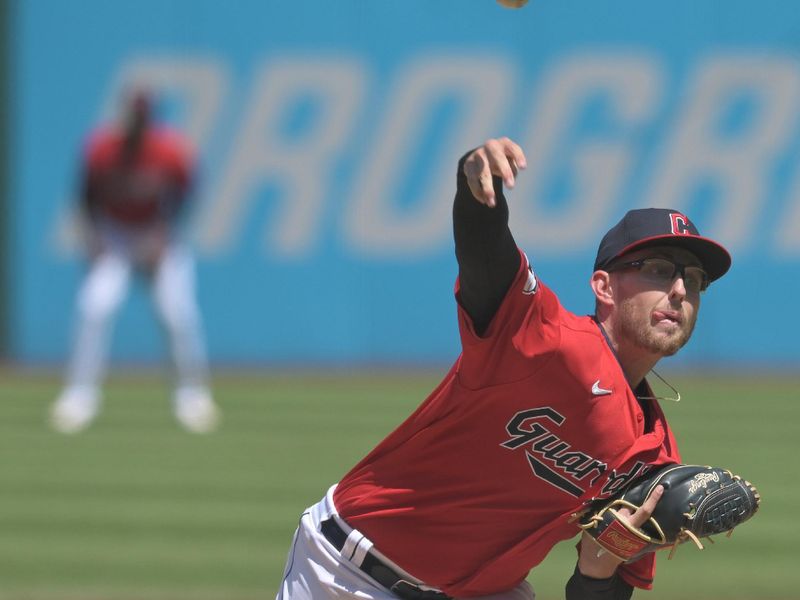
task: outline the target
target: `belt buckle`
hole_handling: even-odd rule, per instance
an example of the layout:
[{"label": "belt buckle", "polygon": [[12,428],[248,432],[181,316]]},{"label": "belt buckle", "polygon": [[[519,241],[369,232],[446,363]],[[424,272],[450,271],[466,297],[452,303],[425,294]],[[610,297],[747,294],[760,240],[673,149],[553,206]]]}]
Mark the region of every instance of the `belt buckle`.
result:
[{"label": "belt buckle", "polygon": [[404,600],[424,600],[430,598],[437,598],[444,599],[449,597],[440,592],[437,592],[431,589],[424,589],[418,585],[403,579],[399,579],[388,589]]}]

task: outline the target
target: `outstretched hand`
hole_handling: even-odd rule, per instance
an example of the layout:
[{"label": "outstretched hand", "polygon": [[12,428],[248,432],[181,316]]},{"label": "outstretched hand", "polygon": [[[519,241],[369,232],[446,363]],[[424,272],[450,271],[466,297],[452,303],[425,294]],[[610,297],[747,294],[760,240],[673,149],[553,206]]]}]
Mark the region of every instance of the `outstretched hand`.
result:
[{"label": "outstretched hand", "polygon": [[[612,576],[622,561],[604,550],[591,536],[584,532],[581,539],[581,545],[578,566],[579,571],[585,576],[597,579],[605,579]],[[634,512],[622,507],[619,512],[633,527],[640,528],[649,519],[664,491],[663,486],[658,485],[650,494],[645,502]]]},{"label": "outstretched hand", "polygon": [[465,161],[463,168],[470,190],[477,201],[491,208],[496,206],[496,200],[492,177],[497,176],[501,177],[505,186],[511,190],[514,186],[518,169],[524,169],[527,165],[525,156],[520,146],[505,136],[497,139],[491,139],[470,154]]}]

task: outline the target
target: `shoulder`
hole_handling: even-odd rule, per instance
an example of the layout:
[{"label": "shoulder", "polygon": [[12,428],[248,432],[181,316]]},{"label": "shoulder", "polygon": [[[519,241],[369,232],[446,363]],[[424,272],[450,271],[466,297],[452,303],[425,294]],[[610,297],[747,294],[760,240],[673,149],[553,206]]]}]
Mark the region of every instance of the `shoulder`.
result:
[{"label": "shoulder", "polygon": [[161,126],[151,129],[148,134],[147,151],[152,160],[156,161],[163,167],[178,173],[182,177],[193,169],[194,158],[192,149],[187,139],[175,129],[168,127]]},{"label": "shoulder", "polygon": [[592,338],[601,341],[605,340],[598,325],[593,316],[589,315],[578,315],[567,310],[562,307],[561,314],[561,327],[565,330],[565,334],[584,339]]},{"label": "shoulder", "polygon": [[592,317],[587,315],[578,315],[572,312],[563,305],[555,292],[542,282],[537,282],[535,298],[531,298],[530,305],[513,338],[513,347],[515,351],[527,356],[531,356],[546,351],[562,354],[578,353],[576,354],[595,353],[604,343],[602,335]]},{"label": "shoulder", "polygon": [[178,155],[187,156],[191,154],[191,146],[187,138],[180,132],[176,129],[166,126],[161,126],[151,130],[150,135],[152,141],[160,150]]},{"label": "shoulder", "polygon": [[108,153],[119,144],[119,134],[113,127],[102,127],[92,131],[86,137],[83,143],[83,152],[85,157],[89,159],[96,159]]}]

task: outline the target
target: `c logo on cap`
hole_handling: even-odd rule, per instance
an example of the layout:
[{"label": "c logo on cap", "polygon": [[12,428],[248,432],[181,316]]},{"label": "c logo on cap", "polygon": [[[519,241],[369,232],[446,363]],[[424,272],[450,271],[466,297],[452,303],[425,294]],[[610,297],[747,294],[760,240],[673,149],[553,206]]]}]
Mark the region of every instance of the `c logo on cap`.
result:
[{"label": "c logo on cap", "polygon": [[693,235],[690,229],[691,225],[689,219],[684,215],[680,213],[670,213],[671,223],[671,227],[673,235]]}]

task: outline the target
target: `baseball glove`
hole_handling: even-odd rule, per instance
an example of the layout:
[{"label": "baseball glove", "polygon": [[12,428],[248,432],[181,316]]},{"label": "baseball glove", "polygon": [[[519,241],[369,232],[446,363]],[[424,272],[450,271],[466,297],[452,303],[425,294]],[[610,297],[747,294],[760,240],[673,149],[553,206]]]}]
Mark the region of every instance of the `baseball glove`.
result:
[{"label": "baseball glove", "polygon": [[[671,546],[670,559],[679,544],[691,539],[700,549],[704,548],[699,538],[707,538],[713,542],[709,536],[722,533],[731,534],[734,528],[754,515],[759,506],[760,495],[753,485],[724,469],[705,466],[672,464],[650,473],[635,481],[617,496],[594,505],[584,512],[579,522],[580,527],[608,552],[625,562],[633,562],[645,554]],[[653,489],[660,484],[665,489],[651,516],[640,529],[632,526],[617,511],[624,506],[633,512],[643,504]]]}]

